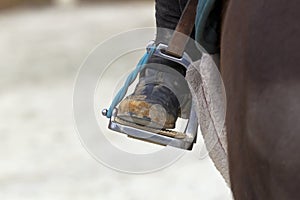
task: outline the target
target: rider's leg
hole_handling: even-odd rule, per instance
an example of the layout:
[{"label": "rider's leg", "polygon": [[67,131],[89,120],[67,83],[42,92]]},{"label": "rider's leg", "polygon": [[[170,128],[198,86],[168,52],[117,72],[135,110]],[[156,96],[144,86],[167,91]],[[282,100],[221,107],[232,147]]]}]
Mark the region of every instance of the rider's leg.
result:
[{"label": "rider's leg", "polygon": [[[180,112],[180,106],[184,95],[188,90],[187,84],[184,80],[185,70],[183,66],[174,62],[158,57],[153,56],[149,59],[147,67],[140,73],[139,82],[133,94],[124,99],[119,106],[118,116],[124,120],[137,123],[143,125],[147,125],[151,122],[150,126],[165,128],[174,128],[176,120]],[[156,44],[163,43],[167,45],[179,20],[183,10],[188,0],[156,0],[155,10],[156,8],[156,21],[157,31],[155,41]],[[181,100],[179,99],[177,93],[181,94]]]}]

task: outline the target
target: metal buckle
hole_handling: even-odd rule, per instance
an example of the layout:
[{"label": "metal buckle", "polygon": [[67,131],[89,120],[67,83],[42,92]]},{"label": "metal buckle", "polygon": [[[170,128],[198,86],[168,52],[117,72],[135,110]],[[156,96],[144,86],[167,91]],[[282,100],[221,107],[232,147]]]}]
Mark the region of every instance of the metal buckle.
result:
[{"label": "metal buckle", "polygon": [[[164,50],[166,50],[168,46],[164,44],[160,43],[156,48],[153,54],[155,56],[156,56],[169,60],[173,61],[182,65],[187,69],[192,62],[192,60],[188,55],[188,54],[184,52],[182,57],[180,58],[174,57],[165,53],[164,54]],[[148,48],[147,46],[148,52],[149,50],[153,44],[149,44]]]}]

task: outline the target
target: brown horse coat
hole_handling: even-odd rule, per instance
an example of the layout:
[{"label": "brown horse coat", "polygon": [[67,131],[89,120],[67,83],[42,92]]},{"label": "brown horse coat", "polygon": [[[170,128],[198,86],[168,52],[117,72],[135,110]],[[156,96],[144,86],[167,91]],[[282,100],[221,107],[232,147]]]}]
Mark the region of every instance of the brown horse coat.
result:
[{"label": "brown horse coat", "polygon": [[235,200],[241,200],[278,200],[289,200],[300,199],[300,49],[300,21],[300,0],[290,0],[286,1],[280,0],[231,0],[228,5],[223,20],[221,43],[221,70],[227,96],[227,113],[226,118],[231,186]]}]

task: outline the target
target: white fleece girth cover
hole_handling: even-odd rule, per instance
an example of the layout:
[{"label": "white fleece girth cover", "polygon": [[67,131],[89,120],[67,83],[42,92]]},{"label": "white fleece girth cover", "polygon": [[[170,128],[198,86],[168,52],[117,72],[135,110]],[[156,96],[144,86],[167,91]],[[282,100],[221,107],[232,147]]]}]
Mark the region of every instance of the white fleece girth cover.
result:
[{"label": "white fleece girth cover", "polygon": [[197,115],[203,137],[205,142],[206,148],[216,167],[220,172],[229,186],[230,185],[229,178],[227,154],[227,146],[225,122],[226,108],[226,95],[221,76],[217,67],[211,56],[208,54],[203,54],[201,60],[194,62],[189,68],[187,72],[186,79],[188,82],[193,98],[197,105]]}]

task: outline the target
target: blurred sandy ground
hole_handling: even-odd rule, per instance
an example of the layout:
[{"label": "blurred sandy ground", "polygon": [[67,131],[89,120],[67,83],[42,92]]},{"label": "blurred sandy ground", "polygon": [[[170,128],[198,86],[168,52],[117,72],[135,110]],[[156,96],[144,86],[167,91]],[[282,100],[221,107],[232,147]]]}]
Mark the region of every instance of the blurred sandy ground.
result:
[{"label": "blurred sandy ground", "polygon": [[[0,11],[0,68],[1,72],[0,87],[0,200],[33,199],[73,199],[137,200],[144,199],[188,199],[221,200],[231,199],[229,191],[220,175],[214,167],[210,159],[200,160],[190,153],[186,155],[172,166],[156,173],[141,175],[131,175],[118,173],[103,166],[93,159],[81,145],[75,131],[72,113],[72,91],[76,72],[84,59],[97,44],[114,34],[130,29],[154,25],[154,12],[153,3],[137,3],[110,4],[106,3],[81,6],[70,5],[67,0],[58,6],[18,9],[11,11]],[[118,23],[122,19],[124,23]]]}]

